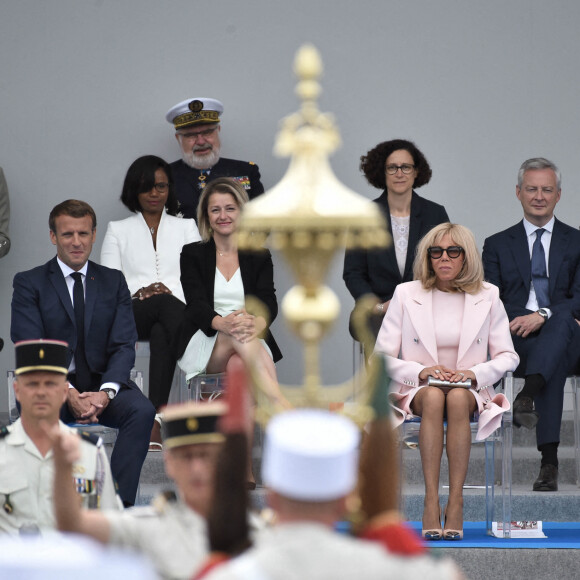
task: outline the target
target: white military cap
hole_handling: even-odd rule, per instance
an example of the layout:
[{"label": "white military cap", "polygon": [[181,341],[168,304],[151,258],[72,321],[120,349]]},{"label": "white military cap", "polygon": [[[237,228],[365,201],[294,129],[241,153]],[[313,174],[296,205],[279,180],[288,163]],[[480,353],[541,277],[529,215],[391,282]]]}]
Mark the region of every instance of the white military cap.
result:
[{"label": "white military cap", "polygon": [[267,426],[263,462],[263,478],[266,485],[277,493],[290,498],[305,501],[327,501],[343,497],[353,490],[356,484],[357,478],[359,432],[353,422],[342,416],[327,411],[311,409],[302,409],[289,411],[275,416]]},{"label": "white military cap", "polygon": [[224,108],[222,103],[216,99],[208,98],[199,97],[185,100],[177,104],[168,111],[166,115],[166,120],[174,125],[175,129],[179,129],[197,124],[218,123],[223,112]]}]

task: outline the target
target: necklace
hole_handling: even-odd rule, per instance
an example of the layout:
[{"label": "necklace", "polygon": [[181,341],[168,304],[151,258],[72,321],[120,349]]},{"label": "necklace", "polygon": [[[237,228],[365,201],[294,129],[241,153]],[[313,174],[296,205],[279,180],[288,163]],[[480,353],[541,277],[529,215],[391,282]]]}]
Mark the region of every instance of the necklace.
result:
[{"label": "necklace", "polygon": [[149,228],[150,230],[151,235],[155,235],[155,227],[151,227]]},{"label": "necklace", "polygon": [[227,252],[223,252],[216,248],[217,252],[221,258],[222,257],[225,255],[227,255]]}]

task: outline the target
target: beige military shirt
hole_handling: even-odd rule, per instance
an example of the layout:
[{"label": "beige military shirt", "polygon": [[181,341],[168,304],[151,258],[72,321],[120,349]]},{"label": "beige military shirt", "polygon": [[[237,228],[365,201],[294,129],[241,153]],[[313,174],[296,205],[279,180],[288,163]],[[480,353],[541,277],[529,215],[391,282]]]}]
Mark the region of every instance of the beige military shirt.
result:
[{"label": "beige military shirt", "polygon": [[111,526],[110,544],[133,548],[146,555],[163,579],[189,579],[205,560],[209,551],[206,520],[179,500],[168,500],[163,496],[158,496],[151,506],[138,506],[116,513],[104,512]]},{"label": "beige military shirt", "polygon": [[[19,418],[15,423],[0,430],[0,532],[15,534],[28,532],[33,533],[44,530],[51,530],[55,528],[52,497],[53,491],[53,455],[51,450],[43,457],[25,431]],[[121,505],[115,490],[108,459],[100,441],[95,438],[91,441],[81,438],[81,459],[73,467],[76,488],[82,497],[84,507],[97,507],[103,509],[120,509]],[[60,421],[59,428],[69,432],[76,432]]]},{"label": "beige military shirt", "polygon": [[203,580],[301,580],[308,578],[319,580],[385,580],[389,579],[422,580],[459,580],[462,575],[451,560],[435,560],[428,556],[404,557],[390,554],[380,545],[370,541],[360,540],[339,534],[320,524],[303,522],[287,524],[280,524],[258,536],[255,546],[240,556],[216,568],[206,576]]}]

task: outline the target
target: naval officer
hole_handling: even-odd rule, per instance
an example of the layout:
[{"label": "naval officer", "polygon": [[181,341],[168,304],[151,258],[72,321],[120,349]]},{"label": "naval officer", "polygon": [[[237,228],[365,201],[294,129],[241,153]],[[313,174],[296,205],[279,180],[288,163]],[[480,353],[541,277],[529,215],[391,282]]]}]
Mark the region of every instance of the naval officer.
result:
[{"label": "naval officer", "polygon": [[180,210],[184,217],[196,219],[196,210],[201,192],[209,180],[221,177],[231,177],[242,185],[251,199],[265,191],[260,179],[259,167],[254,163],[220,157],[221,147],[220,134],[221,128],[220,119],[224,109],[223,104],[215,99],[198,97],[180,102],[169,110],[166,115],[166,120],[174,126],[176,139],[180,146],[182,158],[170,164],[173,175],[176,195],[180,204]]}]

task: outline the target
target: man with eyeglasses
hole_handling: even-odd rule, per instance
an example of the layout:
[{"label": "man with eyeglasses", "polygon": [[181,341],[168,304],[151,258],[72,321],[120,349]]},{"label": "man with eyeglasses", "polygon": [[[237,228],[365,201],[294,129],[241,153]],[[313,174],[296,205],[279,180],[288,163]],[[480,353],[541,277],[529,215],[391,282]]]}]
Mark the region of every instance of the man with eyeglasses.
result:
[{"label": "man with eyeglasses", "polygon": [[220,177],[231,177],[240,183],[246,190],[251,200],[265,191],[260,179],[259,167],[254,163],[220,157],[221,148],[220,135],[220,118],[223,111],[223,105],[219,100],[208,98],[195,98],[183,101],[171,108],[166,115],[166,120],[174,125],[176,131],[175,136],[181,148],[182,159],[170,164],[173,175],[176,193],[180,206],[180,210],[184,217],[197,219],[197,205],[203,188],[210,180]]},{"label": "man with eyeglasses", "polygon": [[516,225],[490,237],[484,242],[483,257],[486,279],[498,286],[510,321],[510,328],[515,349],[520,357],[520,364],[514,374],[525,377],[524,389],[517,395],[513,405],[513,420],[515,425],[531,429],[536,428],[537,447],[541,454],[541,467],[539,476],[533,484],[533,491],[558,491],[558,450],[566,376],[577,362],[580,343],[580,328],[574,319],[580,316],[580,231],[561,222],[554,215],[554,209],[561,197],[561,174],[556,165],[545,158],[532,158],[524,162],[519,170],[516,195],[523,207],[524,219]]}]

